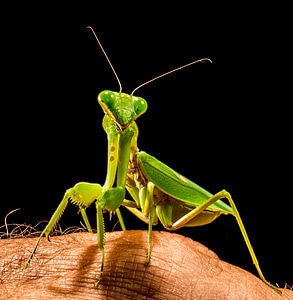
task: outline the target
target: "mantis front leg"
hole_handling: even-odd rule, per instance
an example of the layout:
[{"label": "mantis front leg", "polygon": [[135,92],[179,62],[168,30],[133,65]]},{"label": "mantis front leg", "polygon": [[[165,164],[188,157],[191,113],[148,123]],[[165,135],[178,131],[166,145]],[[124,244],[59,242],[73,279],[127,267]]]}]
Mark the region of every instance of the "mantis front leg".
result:
[{"label": "mantis front leg", "polygon": [[26,269],[29,265],[32,259],[35,254],[42,237],[45,236],[49,240],[49,236],[52,231],[61,217],[69,202],[71,202],[79,207],[84,221],[87,228],[89,232],[92,232],[92,229],[85,211],[85,207],[86,208],[91,205],[92,202],[102,194],[102,189],[101,185],[92,183],[80,182],[75,185],[74,187],[67,190],[62,200],[45,228],[40,235],[36,243],[34,248],[25,264],[24,263],[23,269]]},{"label": "mantis front leg", "polygon": [[[137,129],[136,125],[129,126],[123,131],[119,130],[109,116],[106,115],[103,120],[103,126],[108,138],[108,156],[107,173],[102,195],[96,202],[97,218],[97,235],[99,248],[102,253],[102,258],[99,278],[95,283],[95,288],[99,285],[103,276],[104,262],[105,258],[104,241],[104,226],[103,211],[109,211],[111,215],[113,211],[116,212],[122,229],[126,230],[119,208],[125,198],[125,189],[128,166],[130,155],[132,138],[137,135]],[[113,185],[116,178],[116,187],[113,187]]]}]

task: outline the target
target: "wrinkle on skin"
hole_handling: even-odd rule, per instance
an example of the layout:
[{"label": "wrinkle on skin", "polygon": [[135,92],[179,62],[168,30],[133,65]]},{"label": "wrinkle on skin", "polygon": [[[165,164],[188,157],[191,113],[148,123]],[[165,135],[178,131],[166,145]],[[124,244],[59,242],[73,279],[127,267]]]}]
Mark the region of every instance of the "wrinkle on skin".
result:
[{"label": "wrinkle on skin", "polygon": [[50,242],[43,238],[35,256],[27,270],[22,271],[22,267],[34,246],[36,238],[25,238],[6,240],[0,240],[0,299],[135,299],[166,299],[170,300],[201,299],[264,299],[281,300],[293,299],[293,291],[282,289],[282,296],[265,284],[257,277],[242,269],[223,261],[213,252],[204,246],[190,239],[175,233],[154,231],[151,263],[147,268],[144,264],[147,252],[147,231],[117,231],[106,234],[105,255],[105,263],[103,279],[98,288],[94,288],[94,283],[99,273],[101,254],[98,247],[96,234],[86,233],[74,233],[66,235],[52,237]]}]

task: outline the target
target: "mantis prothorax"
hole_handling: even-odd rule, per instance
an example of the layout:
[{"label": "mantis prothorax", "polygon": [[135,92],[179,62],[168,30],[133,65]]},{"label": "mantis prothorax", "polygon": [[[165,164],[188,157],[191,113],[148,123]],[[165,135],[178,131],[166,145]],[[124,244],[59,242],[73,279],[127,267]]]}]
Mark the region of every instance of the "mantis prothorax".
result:
[{"label": "mantis prothorax", "polygon": [[[221,215],[233,215],[236,219],[254,264],[261,279],[268,285],[277,290],[279,289],[268,282],[263,275],[238,211],[230,194],[225,190],[212,194],[198,185],[176,172],[149,154],[138,150],[137,144],[138,130],[135,120],[147,111],[147,103],[145,99],[133,95],[137,89],[148,83],[173,72],[199,62],[212,61],[206,57],[163,74],[139,86],[130,94],[122,93],[122,88],[118,77],[110,61],[93,29],[89,27],[92,31],[116,77],[120,87],[120,92],[105,90],[98,95],[98,101],[104,112],[103,127],[108,137],[108,152],[107,173],[104,185],[82,182],[78,183],[72,188],[67,190],[63,199],[38,239],[35,246],[23,268],[28,267],[38,247],[41,237],[45,235],[48,239],[51,232],[60,218],[69,201],[78,206],[88,231],[92,232],[85,210],[90,205],[95,202],[97,214],[97,233],[98,245],[102,253],[101,271],[95,284],[96,288],[102,280],[104,264],[104,225],[103,212],[107,211],[111,213],[116,212],[122,229],[126,230],[119,209],[121,205],[125,207],[141,220],[148,224],[148,246],[145,264],[149,264],[151,259],[152,227],[160,221],[167,230],[176,230],[184,226],[198,226],[210,223]],[[126,189],[133,198],[129,200],[125,199]],[[228,200],[229,205],[222,201],[223,197]]]}]

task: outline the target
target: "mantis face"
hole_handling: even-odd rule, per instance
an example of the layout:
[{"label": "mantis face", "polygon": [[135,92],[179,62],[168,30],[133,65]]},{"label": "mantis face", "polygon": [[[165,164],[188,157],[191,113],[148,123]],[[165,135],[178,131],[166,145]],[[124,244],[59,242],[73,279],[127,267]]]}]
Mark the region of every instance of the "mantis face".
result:
[{"label": "mantis face", "polygon": [[141,115],[146,112],[147,108],[147,103],[145,99],[131,95],[120,92],[115,92],[107,90],[101,92],[98,96],[98,101],[101,106],[103,110],[112,120],[121,131],[126,128]]}]

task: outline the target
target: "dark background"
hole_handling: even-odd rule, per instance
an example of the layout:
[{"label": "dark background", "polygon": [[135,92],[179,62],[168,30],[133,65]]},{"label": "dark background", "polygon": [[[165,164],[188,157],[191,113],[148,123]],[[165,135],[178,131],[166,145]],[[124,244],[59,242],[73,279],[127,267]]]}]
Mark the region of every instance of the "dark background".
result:
[{"label": "dark background", "polygon": [[[140,132],[138,143],[140,149],[153,155],[187,177],[214,193],[224,188],[231,193],[242,218],[264,274],[268,280],[281,286],[293,283],[292,240],[292,125],[289,84],[290,72],[286,31],[289,26],[286,22],[286,8],[231,7],[177,3],[159,6],[150,4],[119,4],[109,1],[105,4],[95,5],[89,1],[74,4],[26,5],[2,9],[6,22],[1,28],[2,114],[1,122],[2,178],[0,221],[3,225],[5,215],[15,208],[22,208],[9,217],[8,221],[35,225],[41,220],[48,220],[61,200],[66,189],[81,181],[104,183],[106,173],[106,137],[101,125],[103,113],[96,100],[97,94],[104,89],[118,90],[118,84],[92,33],[86,28],[89,24],[95,29],[122,83],[123,91],[129,93],[140,84],[167,71],[203,57],[212,58],[213,64],[198,64],[163,78],[140,89],[136,94],[148,100],[149,110],[137,121]],[[223,216],[210,225],[196,228],[183,228],[177,232],[201,242],[216,252],[223,259],[257,274],[237,224],[232,216]],[[75,207],[69,206],[60,223],[63,228],[79,224],[80,218]],[[123,209],[127,229],[147,229],[146,225]],[[95,205],[88,209],[91,223],[95,224]],[[116,220],[106,224],[107,231],[111,231]]]}]

